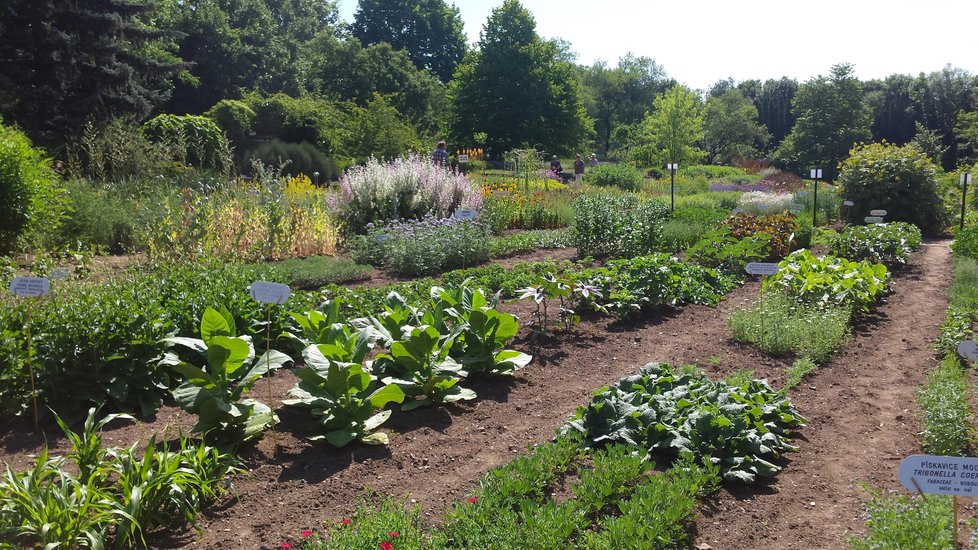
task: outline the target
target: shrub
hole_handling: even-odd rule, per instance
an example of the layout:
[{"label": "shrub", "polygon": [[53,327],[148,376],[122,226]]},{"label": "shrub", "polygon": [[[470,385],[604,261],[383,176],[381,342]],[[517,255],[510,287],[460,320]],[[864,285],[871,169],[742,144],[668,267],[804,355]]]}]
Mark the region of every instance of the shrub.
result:
[{"label": "shrub", "polygon": [[886,209],[888,220],[909,222],[917,226],[925,233],[939,232],[947,226],[949,214],[944,208],[938,191],[937,168],[925,154],[912,145],[899,147],[894,145],[876,143],[857,146],[850,152],[850,156],[842,165],[839,180],[845,197],[856,204],[844,211],[848,221],[861,224],[871,209]]},{"label": "shrub", "polygon": [[591,168],[586,172],[586,176],[588,183],[598,186],[607,187],[617,187],[629,191],[635,191],[639,189],[644,178],[642,172],[636,168],[628,164],[606,164]]},{"label": "shrub", "polygon": [[370,159],[365,166],[351,169],[341,179],[343,216],[347,224],[347,230],[360,234],[367,228],[367,224],[398,219],[419,219],[428,214],[440,218],[448,217],[457,209],[476,209],[482,207],[482,195],[476,185],[464,175],[454,173],[440,166],[434,165],[429,157],[412,156],[406,159],[398,159],[388,163],[383,163],[375,159]]},{"label": "shrub", "polygon": [[220,101],[204,114],[211,118],[229,138],[233,142],[238,143],[245,139],[251,129],[256,117],[254,110],[247,104],[238,100],[225,99]]},{"label": "shrub", "polygon": [[868,260],[875,263],[900,264],[906,263],[911,252],[919,250],[922,245],[920,230],[914,225],[902,222],[861,226],[848,226],[833,240],[830,249],[833,254],[853,260]]},{"label": "shrub", "polygon": [[70,207],[61,229],[60,244],[71,244],[78,242],[88,245],[101,246],[112,253],[121,254],[136,249],[141,230],[140,220],[132,201],[103,187],[97,187],[87,180],[76,179],[66,183],[67,195]]},{"label": "shrub", "polygon": [[291,143],[274,139],[262,143],[247,153],[246,157],[252,162],[258,161],[265,165],[281,166],[283,173],[293,175],[304,175],[312,179],[314,173],[319,172],[319,182],[329,182],[340,177],[341,171],[336,162],[315,146],[309,142]]},{"label": "shrub", "polygon": [[661,243],[663,224],[669,209],[657,200],[640,201],[637,196],[629,194],[596,194],[580,196],[575,202],[576,217],[573,240],[580,256],[597,256],[630,257],[652,252]]},{"label": "shrub", "polygon": [[953,254],[957,257],[964,257],[978,259],[978,227],[968,227],[955,233],[951,247]]},{"label": "shrub", "polygon": [[34,148],[29,138],[19,130],[3,125],[0,118],[0,254],[11,253],[19,246],[34,246],[43,245],[56,235],[65,209],[64,191],[55,172],[42,150]]},{"label": "shrub", "polygon": [[228,140],[214,121],[204,116],[162,114],[142,124],[141,131],[152,142],[166,145],[176,158],[196,167],[207,168],[215,168],[221,171],[230,173],[232,160]]}]

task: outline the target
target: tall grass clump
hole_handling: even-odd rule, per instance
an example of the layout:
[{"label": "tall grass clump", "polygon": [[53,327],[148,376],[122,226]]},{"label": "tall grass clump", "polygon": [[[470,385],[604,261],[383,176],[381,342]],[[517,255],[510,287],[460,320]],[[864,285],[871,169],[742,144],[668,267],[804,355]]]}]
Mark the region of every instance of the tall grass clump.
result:
[{"label": "tall grass clump", "polygon": [[923,428],[922,436],[924,449],[931,454],[957,456],[964,456],[972,446],[975,440],[974,417],[970,410],[968,399],[968,381],[956,356],[948,355],[938,367],[929,373],[927,383],[918,391],[918,400]]},{"label": "tall grass clump", "polygon": [[480,187],[464,175],[436,165],[426,157],[412,156],[385,163],[371,158],[364,166],[351,169],[340,180],[341,192],[341,212],[348,231],[355,233],[363,233],[369,223],[400,219],[418,219],[429,214],[440,219],[449,216],[457,209],[479,209],[483,203]]},{"label": "tall grass clump", "polygon": [[772,355],[781,356],[792,354],[800,358],[808,358],[817,363],[822,363],[849,338],[849,309],[844,307],[828,307],[824,309],[797,305],[786,297],[771,293],[764,296],[761,301],[752,307],[735,311],[731,316],[728,323],[735,340],[753,343]]}]

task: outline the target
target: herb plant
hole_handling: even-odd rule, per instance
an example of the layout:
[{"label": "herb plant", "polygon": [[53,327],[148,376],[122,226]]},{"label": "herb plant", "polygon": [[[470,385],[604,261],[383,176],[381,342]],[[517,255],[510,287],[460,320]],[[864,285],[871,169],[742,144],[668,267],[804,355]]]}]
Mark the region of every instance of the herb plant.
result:
[{"label": "herb plant", "polygon": [[920,230],[914,225],[903,222],[858,226],[847,226],[832,242],[830,248],[832,254],[853,260],[867,260],[874,263],[897,264],[905,264],[911,252],[921,249],[922,243]]},{"label": "herb plant", "polygon": [[764,281],[763,289],[783,292],[792,299],[822,308],[837,307],[846,307],[853,311],[865,312],[889,291],[890,276],[886,267],[882,264],[873,264],[867,261],[856,262],[833,256],[819,258],[806,249],[802,249],[791,254],[779,264],[779,271]]}]

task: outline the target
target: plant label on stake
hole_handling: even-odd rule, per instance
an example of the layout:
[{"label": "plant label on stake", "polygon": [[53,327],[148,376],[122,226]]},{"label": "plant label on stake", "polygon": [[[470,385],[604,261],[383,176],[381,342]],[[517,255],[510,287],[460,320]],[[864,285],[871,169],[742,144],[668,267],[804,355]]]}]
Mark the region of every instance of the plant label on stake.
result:
[{"label": "plant label on stake", "polygon": [[265,303],[280,305],[284,304],[290,296],[290,289],[288,285],[278,283],[259,281],[254,281],[250,287],[250,295],[254,301]]},{"label": "plant label on stake", "polygon": [[878,224],[883,222],[883,218],[882,217],[874,216],[869,216],[864,218],[864,222],[868,224]]},{"label": "plant label on stake", "polygon": [[[39,277],[16,277],[10,281],[9,290],[15,297],[38,298],[47,294],[50,290],[50,282],[47,278]],[[35,431],[37,431],[39,422],[35,375],[33,367],[32,317],[33,303],[30,303],[25,313],[25,323],[27,342],[27,361],[30,375]]]},{"label": "plant label on stake", "polygon": [[971,340],[966,340],[959,343],[957,347],[957,351],[960,356],[971,361],[978,360],[978,342]]},{"label": "plant label on stake", "polygon": [[[268,406],[272,408],[272,385],[270,373],[270,367],[271,313],[272,305],[283,305],[289,297],[291,292],[290,287],[284,284],[271,282],[259,281],[254,281],[250,287],[250,294],[253,300],[259,302],[268,304],[267,311],[266,327],[267,331],[266,336],[266,374],[268,377]],[[277,439],[275,435],[274,421],[271,427],[272,431],[273,442],[277,447]]]},{"label": "plant label on stake", "polygon": [[471,220],[475,219],[478,215],[477,211],[469,209],[463,210],[456,210],[454,214],[454,218],[461,220]]},{"label": "plant label on stake", "polygon": [[748,274],[765,276],[772,275],[778,272],[779,268],[778,263],[758,262],[752,262],[747,264],[745,270]]},{"label": "plant label on stake", "polygon": [[465,154],[459,154],[458,157],[458,163],[460,164],[464,164],[469,162],[469,155]]},{"label": "plant label on stake", "polygon": [[378,243],[383,243],[387,241],[388,240],[388,236],[387,234],[379,233],[374,236],[373,240]]},{"label": "plant label on stake", "polygon": [[846,200],[842,202],[843,206],[850,207],[854,206],[856,204],[852,201],[850,200]]},{"label": "plant label on stake", "polygon": [[10,281],[9,290],[14,296],[21,297],[39,297],[47,294],[50,290],[50,282],[47,278],[39,277],[16,277]]},{"label": "plant label on stake", "polygon": [[880,217],[884,217],[887,215],[887,211],[882,209],[876,209],[870,211],[870,215],[873,216]]},{"label": "plant label on stake", "polygon": [[978,497],[978,457],[955,457],[928,455],[911,455],[902,460],[899,466],[899,477],[902,485],[910,490],[922,494],[935,494],[952,496],[954,534],[953,547],[958,549],[958,496]]}]

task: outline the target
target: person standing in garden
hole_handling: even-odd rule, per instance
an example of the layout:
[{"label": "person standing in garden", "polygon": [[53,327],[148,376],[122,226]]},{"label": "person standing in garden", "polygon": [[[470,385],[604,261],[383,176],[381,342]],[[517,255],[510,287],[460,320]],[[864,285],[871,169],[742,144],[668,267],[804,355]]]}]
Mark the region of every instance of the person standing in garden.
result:
[{"label": "person standing in garden", "polygon": [[588,166],[594,168],[592,167],[597,167],[599,164],[598,159],[595,153],[591,153],[588,163]]},{"label": "person standing in garden", "polygon": [[579,185],[582,183],[583,177],[585,170],[585,164],[580,154],[577,154],[575,158],[574,165],[575,183]]},{"label": "person standing in garden", "polygon": [[440,166],[448,166],[449,162],[449,157],[446,149],[446,145],[445,141],[439,141],[433,154],[433,164]]}]

